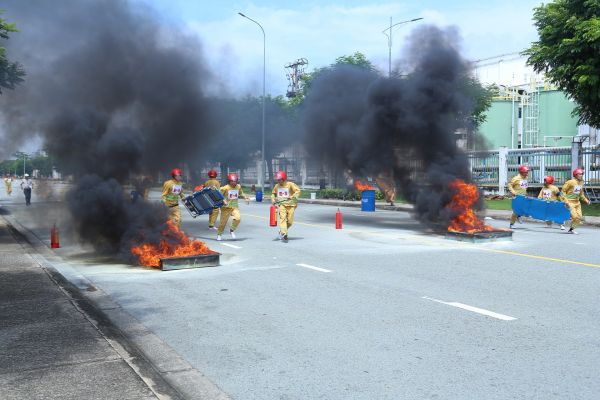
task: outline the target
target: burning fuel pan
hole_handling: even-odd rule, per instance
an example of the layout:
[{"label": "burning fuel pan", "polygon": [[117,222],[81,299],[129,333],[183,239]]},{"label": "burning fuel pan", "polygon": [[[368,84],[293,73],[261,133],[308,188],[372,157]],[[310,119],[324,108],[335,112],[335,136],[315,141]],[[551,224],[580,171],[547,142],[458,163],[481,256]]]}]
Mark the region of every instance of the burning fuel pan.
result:
[{"label": "burning fuel pan", "polygon": [[215,267],[220,265],[220,253],[215,254],[201,254],[192,256],[164,258],[161,259],[160,268],[163,271],[185,269],[209,267]]},{"label": "burning fuel pan", "polygon": [[512,241],[512,237],[513,233],[512,231],[496,230],[498,231],[490,231],[470,233],[464,232],[460,232],[448,231],[446,234],[446,239],[452,240],[469,242],[476,243],[501,242],[499,241]]}]

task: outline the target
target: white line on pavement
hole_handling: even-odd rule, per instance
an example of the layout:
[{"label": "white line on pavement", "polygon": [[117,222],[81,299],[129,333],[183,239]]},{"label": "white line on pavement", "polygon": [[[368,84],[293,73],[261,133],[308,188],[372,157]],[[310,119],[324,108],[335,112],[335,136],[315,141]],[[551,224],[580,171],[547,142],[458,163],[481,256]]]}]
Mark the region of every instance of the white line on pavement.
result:
[{"label": "white line on pavement", "polygon": [[241,249],[242,247],[226,243],[219,243],[222,245],[237,249]]},{"label": "white line on pavement", "polygon": [[452,306],[489,316],[499,319],[507,321],[516,320],[517,318],[512,317],[490,311],[471,306],[460,303],[454,302],[446,302],[425,296],[422,297],[422,298],[443,304]]},{"label": "white line on pavement", "polygon": [[305,264],[297,264],[295,265],[299,266],[312,269],[319,271],[328,273],[333,271],[309,265]]}]

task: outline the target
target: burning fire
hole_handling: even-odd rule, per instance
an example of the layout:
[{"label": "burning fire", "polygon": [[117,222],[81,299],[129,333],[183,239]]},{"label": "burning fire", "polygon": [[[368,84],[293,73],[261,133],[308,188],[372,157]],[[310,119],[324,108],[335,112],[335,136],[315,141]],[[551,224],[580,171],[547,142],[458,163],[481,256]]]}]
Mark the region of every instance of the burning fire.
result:
[{"label": "burning fire", "polygon": [[479,196],[476,185],[466,183],[462,180],[455,179],[449,182],[449,187],[454,193],[450,203],[446,209],[453,209],[457,214],[451,221],[447,231],[463,232],[472,233],[484,231],[492,231],[497,230],[489,225],[485,225],[475,214],[471,207],[477,203]]},{"label": "burning fire", "polygon": [[194,188],[194,192],[200,191],[200,190],[204,189],[204,185],[202,184],[198,185],[198,186]]},{"label": "burning fire", "polygon": [[362,184],[362,182],[360,181],[356,181],[354,185],[355,188],[362,192],[362,191],[369,190],[373,190],[373,188],[371,185],[367,184]]},{"label": "burning fire", "polygon": [[158,244],[146,243],[139,246],[133,246],[131,252],[142,265],[159,267],[161,258],[174,257],[181,257],[202,254],[216,254],[207,247],[204,242],[192,240],[182,231],[169,220],[165,225],[165,229],[162,233],[165,238]]}]

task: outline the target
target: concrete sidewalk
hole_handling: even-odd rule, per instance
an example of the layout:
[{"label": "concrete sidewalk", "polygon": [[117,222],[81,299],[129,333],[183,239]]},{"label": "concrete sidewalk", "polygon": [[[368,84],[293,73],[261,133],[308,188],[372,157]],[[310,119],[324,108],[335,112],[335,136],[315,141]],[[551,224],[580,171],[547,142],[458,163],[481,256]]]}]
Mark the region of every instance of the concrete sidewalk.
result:
[{"label": "concrete sidewalk", "polygon": [[107,318],[82,296],[81,292],[54,269],[4,216],[0,215],[0,352],[0,388],[4,399],[184,399],[179,391],[175,390],[147,360]]},{"label": "concrete sidewalk", "polygon": [[[325,205],[340,207],[348,207],[361,208],[361,201],[346,201],[340,200],[318,199],[313,200],[300,198],[298,203]],[[487,209],[478,215],[482,218],[487,217],[500,220],[509,220],[512,213],[510,210],[495,210]],[[410,204],[401,204],[395,203],[393,207],[388,203],[376,203],[376,210],[412,212],[414,207]],[[590,216],[585,216],[581,226],[587,226],[600,227],[600,217]],[[522,221],[531,222],[536,222],[541,223],[542,221],[524,217]]]}]

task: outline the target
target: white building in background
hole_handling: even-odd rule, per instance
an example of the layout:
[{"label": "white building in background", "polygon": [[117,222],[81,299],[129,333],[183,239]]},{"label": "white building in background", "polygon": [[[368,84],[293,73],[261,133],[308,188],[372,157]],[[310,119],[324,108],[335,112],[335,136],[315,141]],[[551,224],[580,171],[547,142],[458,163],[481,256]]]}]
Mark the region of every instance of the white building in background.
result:
[{"label": "white building in background", "polygon": [[532,75],[534,74],[533,67],[525,65],[528,57],[519,55],[519,52],[514,52],[472,61],[471,65],[473,69],[472,75],[477,78],[485,85],[489,85],[516,86],[528,84]]}]

